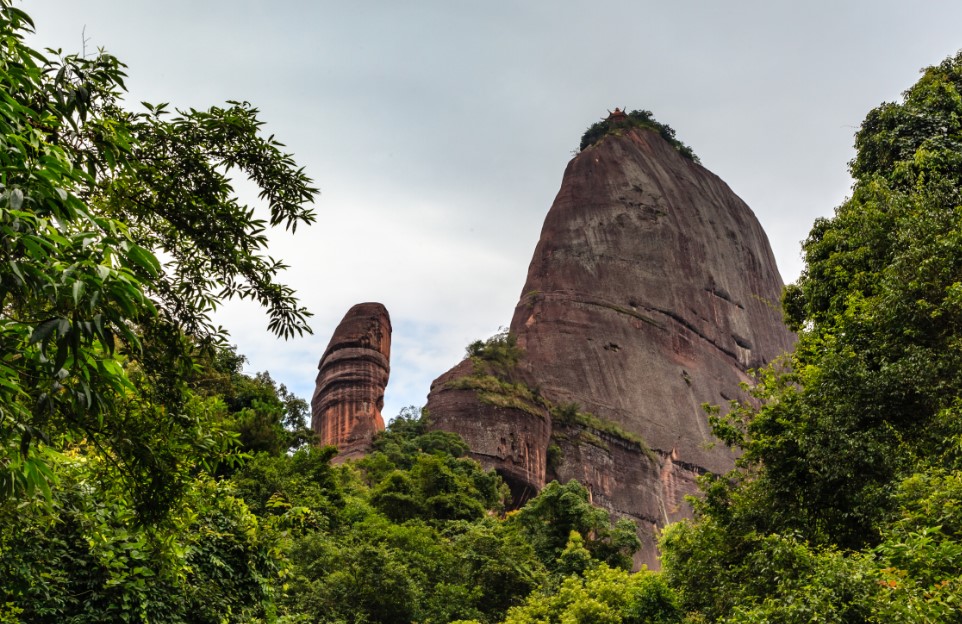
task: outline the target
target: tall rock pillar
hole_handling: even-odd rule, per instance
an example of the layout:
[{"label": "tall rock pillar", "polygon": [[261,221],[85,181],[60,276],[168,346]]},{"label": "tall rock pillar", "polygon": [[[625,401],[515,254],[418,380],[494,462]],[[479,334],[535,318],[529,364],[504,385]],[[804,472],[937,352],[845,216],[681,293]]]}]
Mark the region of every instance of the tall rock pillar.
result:
[{"label": "tall rock pillar", "polygon": [[312,428],[318,436],[320,445],[335,445],[340,450],[335,462],[360,457],[369,451],[373,436],[385,428],[381,412],[390,369],[391,322],[386,308],[381,303],[360,303],[351,308],[336,329],[318,365],[319,371],[312,400]]}]

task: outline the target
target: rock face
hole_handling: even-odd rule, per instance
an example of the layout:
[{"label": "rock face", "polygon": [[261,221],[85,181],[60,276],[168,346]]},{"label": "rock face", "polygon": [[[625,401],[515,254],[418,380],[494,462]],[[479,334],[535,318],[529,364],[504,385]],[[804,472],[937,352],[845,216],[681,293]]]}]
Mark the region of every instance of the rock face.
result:
[{"label": "rock face", "polygon": [[782,323],[779,302],[782,284],[766,235],[749,208],[717,176],[683,156],[655,132],[638,128],[607,137],[570,161],[559,192],[547,216],[510,329],[524,353],[515,374],[538,393],[544,412],[496,406],[458,380],[472,373],[469,359],[433,382],[427,405],[434,426],[461,434],[481,463],[502,473],[516,494],[540,490],[548,479],[579,480],[591,490],[593,502],[637,521],[642,528],[644,545],[641,562],[658,565],[653,536],[656,528],[690,513],[682,497],[695,491],[694,479],[703,472],[724,472],[732,466],[732,454],[712,437],[702,404],[724,404],[737,396],[748,369],[761,366],[792,347],[795,339]]},{"label": "rock face", "polygon": [[390,316],[381,303],[360,303],[351,308],[336,329],[318,365],[319,371],[312,400],[312,428],[318,434],[320,445],[335,445],[340,450],[335,462],[358,457],[368,452],[374,434],[385,429],[381,413],[385,388],[389,377],[391,330]]},{"label": "rock face", "polygon": [[[432,427],[456,432],[462,436],[469,445],[472,456],[488,469],[496,468],[512,491],[514,501],[519,505],[536,494],[546,483],[548,443],[552,431],[549,411],[545,406],[513,396],[496,387],[478,391],[486,385],[472,360],[465,360],[433,382],[426,407]],[[481,382],[477,384],[467,383],[473,380]]]}]

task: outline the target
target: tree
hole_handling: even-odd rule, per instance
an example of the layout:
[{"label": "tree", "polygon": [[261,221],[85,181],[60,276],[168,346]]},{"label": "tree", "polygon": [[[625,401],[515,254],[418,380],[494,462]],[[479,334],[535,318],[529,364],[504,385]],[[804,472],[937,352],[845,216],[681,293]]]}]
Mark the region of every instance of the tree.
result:
[{"label": "tree", "polygon": [[286,536],[283,548],[292,565],[284,581],[289,587],[280,603],[281,611],[323,622],[408,622],[443,623],[467,617],[491,624],[500,621],[509,607],[517,605],[546,579],[545,568],[526,539],[511,521],[500,516],[508,491],[495,472],[485,472],[477,462],[463,457],[465,445],[456,435],[427,432],[420,410],[406,409],[374,440],[377,450],[364,459],[332,467],[329,462],[333,449],[302,448],[291,456],[258,454],[230,477],[261,522]]},{"label": "tree", "polygon": [[488,510],[501,511],[509,494],[505,485],[494,473],[485,471],[473,460],[461,457],[467,453],[468,447],[458,435],[448,432],[428,431],[426,416],[419,410],[410,407],[404,409],[373,442],[374,452],[357,463],[372,486],[371,504],[397,523],[414,518],[438,520],[471,520],[481,518]]},{"label": "tree", "polygon": [[585,538],[585,545],[591,556],[612,566],[627,570],[632,567],[632,557],[640,547],[636,524],[624,518],[613,524],[608,512],[590,504],[587,489],[575,480],[562,485],[554,480],[521,509],[512,518],[548,569],[554,569],[565,562],[559,560],[568,545],[573,531]]},{"label": "tree", "polygon": [[[726,477],[706,477],[703,500],[696,504],[696,521],[672,527],[663,540],[665,570],[689,609],[723,621],[761,621],[776,614],[785,621],[938,621],[962,599],[956,567],[949,571],[935,561],[955,561],[962,541],[955,518],[938,501],[955,500],[960,462],[962,383],[962,127],[962,57],[962,52],[927,70],[899,103],[885,103],[868,114],[856,137],[857,155],[850,165],[855,181],[852,196],[836,209],[833,219],[818,219],[804,245],[806,268],[797,283],[787,287],[783,301],[788,324],[799,333],[799,344],[787,360],[759,373],[753,391],[757,402],[736,404],[726,416],[711,415],[717,434],[742,451],[736,471]],[[710,595],[699,588],[699,583],[721,588]],[[941,509],[941,514],[918,513],[924,507]],[[796,602],[805,596],[808,612]]]},{"label": "tree", "polygon": [[[50,489],[49,452],[84,438],[111,458],[109,465],[136,487],[144,513],[177,493],[183,458],[212,451],[223,443],[184,408],[190,398],[186,386],[197,351],[222,342],[224,331],[211,325],[209,314],[224,297],[254,298],[269,311],[269,328],[283,338],[306,331],[309,313],[298,305],[291,290],[275,281],[284,264],[263,255],[267,226],[295,227],[314,222],[312,183],[272,137],[262,138],[256,108],[234,101],[224,108],[170,112],[166,105],[146,105],[142,113],[122,109],[124,65],[107,53],[50,57],[25,45],[23,36],[34,28],[31,19],[8,0],[0,0],[0,354],[0,491],[6,497]],[[266,222],[236,199],[227,175],[232,171],[245,174],[258,185],[271,215]]]},{"label": "tree", "polygon": [[260,372],[252,376],[242,373],[246,357],[236,353],[234,347],[216,348],[209,356],[195,360],[195,371],[188,381],[188,386],[192,392],[203,397],[216,397],[223,401],[223,415],[218,421],[219,426],[237,435],[237,450],[241,452],[265,452],[276,455],[297,449],[314,441],[316,436],[308,425],[309,408],[307,402],[289,392],[285,385],[276,383],[268,372]]},{"label": "tree", "polygon": [[962,210],[962,97],[962,53],[926,71],[900,104],[884,104],[868,115],[856,138],[857,155],[851,166],[857,180],[852,197],[837,209],[834,219],[817,221],[805,245],[806,270],[786,294],[787,319],[801,333],[791,372],[794,387],[781,382],[749,427],[748,455],[765,466],[765,476],[790,508],[785,513],[832,534],[832,540],[844,546],[859,546],[877,536],[870,528],[892,504],[895,485],[923,460],[941,454],[954,433],[942,415],[962,397],[962,352],[957,347],[962,331]]},{"label": "tree", "polygon": [[634,574],[602,564],[596,568],[587,571],[584,576],[569,576],[562,583],[557,592],[544,594],[533,593],[524,604],[509,611],[504,624],[533,624],[545,622],[559,622],[577,624],[671,624],[682,622],[682,613],[672,592],[656,573],[645,571]]}]

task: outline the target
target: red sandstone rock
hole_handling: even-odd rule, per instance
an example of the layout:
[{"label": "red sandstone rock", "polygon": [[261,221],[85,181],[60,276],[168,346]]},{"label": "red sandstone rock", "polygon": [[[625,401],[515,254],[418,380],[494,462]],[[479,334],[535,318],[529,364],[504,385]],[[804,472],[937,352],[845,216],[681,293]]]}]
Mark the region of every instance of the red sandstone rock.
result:
[{"label": "red sandstone rock", "polygon": [[466,359],[433,382],[426,410],[432,427],[459,433],[470,445],[471,455],[489,469],[496,468],[511,489],[514,501],[519,505],[531,498],[544,486],[547,463],[547,441],[551,434],[551,422],[547,409],[522,409],[498,406],[480,401],[475,390],[451,388],[451,382],[472,374],[472,362]]},{"label": "red sandstone rock", "polygon": [[[633,128],[585,149],[568,164],[560,190],[546,218],[510,328],[525,352],[519,374],[553,404],[577,403],[582,410],[648,443],[649,453],[615,435],[573,423],[531,427],[531,414],[523,414],[514,430],[513,448],[526,449],[521,455],[499,443],[514,415],[482,404],[466,390],[451,389],[451,381],[465,372],[457,367],[433,383],[427,406],[434,426],[462,434],[479,461],[505,475],[515,491],[540,489],[548,478],[577,479],[588,487],[595,503],[638,521],[646,535],[642,562],[657,566],[653,530],[690,513],[683,497],[695,491],[694,479],[704,471],[725,472],[733,464],[731,453],[711,435],[702,403],[723,404],[739,395],[739,383],[747,380],[746,370],[763,365],[793,346],[794,337],[782,323],[779,301],[782,285],[766,235],[750,209],[716,175],[681,155],[654,131]],[[555,460],[543,471],[533,464],[542,461],[553,444]]]},{"label": "red sandstone rock", "polygon": [[315,390],[312,400],[312,428],[319,435],[319,444],[336,446],[339,451],[336,461],[359,457],[368,451],[374,435],[385,428],[381,413],[385,388],[389,377],[391,330],[390,316],[381,303],[361,303],[351,308],[336,329],[319,363]]}]

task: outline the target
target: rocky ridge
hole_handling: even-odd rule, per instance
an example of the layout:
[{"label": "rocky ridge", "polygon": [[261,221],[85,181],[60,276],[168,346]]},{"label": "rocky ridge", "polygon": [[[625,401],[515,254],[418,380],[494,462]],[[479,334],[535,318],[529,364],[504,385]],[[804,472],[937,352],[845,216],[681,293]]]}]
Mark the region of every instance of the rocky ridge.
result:
[{"label": "rocky ridge", "polygon": [[505,476],[519,504],[552,479],[580,481],[588,487],[595,503],[640,523],[645,543],[640,562],[658,565],[653,536],[657,527],[690,514],[683,496],[695,492],[695,478],[706,471],[724,472],[733,465],[732,454],[712,437],[702,404],[724,404],[736,397],[749,369],[761,366],[792,347],[795,338],[782,323],[779,302],[782,285],[766,235],[748,206],[718,177],[682,154],[653,130],[626,127],[585,149],[568,164],[559,193],[547,215],[510,328],[521,354],[511,366],[492,370],[481,353],[462,362],[433,382],[427,405],[433,427],[462,434],[476,459]]}]

